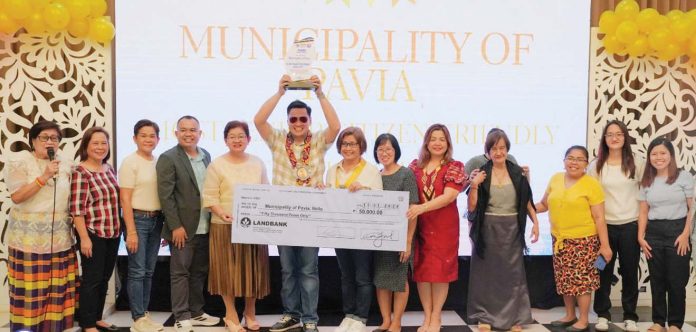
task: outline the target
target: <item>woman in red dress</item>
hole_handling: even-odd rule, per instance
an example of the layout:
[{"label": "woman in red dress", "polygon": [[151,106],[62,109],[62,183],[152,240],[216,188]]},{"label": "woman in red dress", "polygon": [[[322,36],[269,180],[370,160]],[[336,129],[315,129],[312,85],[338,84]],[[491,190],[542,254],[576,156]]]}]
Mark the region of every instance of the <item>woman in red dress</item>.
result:
[{"label": "woman in red dress", "polygon": [[452,145],[448,129],[443,124],[434,124],[426,131],[418,160],[414,160],[409,166],[415,174],[419,190],[420,204],[409,207],[408,218],[418,217],[418,224],[414,244],[414,269],[412,278],[416,282],[424,313],[424,320],[417,332],[438,332],[441,326],[441,311],[447,296],[450,282],[457,280],[458,276],[459,214],[456,203],[457,196],[468,182],[463,163],[452,159]]}]

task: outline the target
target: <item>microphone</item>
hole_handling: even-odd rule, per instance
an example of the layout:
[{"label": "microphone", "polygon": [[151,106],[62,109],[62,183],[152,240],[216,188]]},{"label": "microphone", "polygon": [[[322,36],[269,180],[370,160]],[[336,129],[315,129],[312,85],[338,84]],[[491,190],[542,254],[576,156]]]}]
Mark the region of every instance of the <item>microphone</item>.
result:
[{"label": "microphone", "polygon": [[[47,154],[50,161],[53,161],[55,158],[55,151],[53,147],[47,147]],[[54,183],[56,180],[56,175],[54,175],[53,177]]]}]

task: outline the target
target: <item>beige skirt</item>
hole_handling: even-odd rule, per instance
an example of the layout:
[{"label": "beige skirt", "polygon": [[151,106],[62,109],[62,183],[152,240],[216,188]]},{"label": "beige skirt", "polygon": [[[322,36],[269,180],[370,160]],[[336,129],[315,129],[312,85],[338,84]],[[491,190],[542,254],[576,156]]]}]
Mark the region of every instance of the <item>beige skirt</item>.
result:
[{"label": "beige skirt", "polygon": [[239,244],[230,243],[231,225],[210,223],[210,265],[208,290],[211,294],[238,297],[247,297],[262,298],[270,293],[268,251],[267,245]]}]

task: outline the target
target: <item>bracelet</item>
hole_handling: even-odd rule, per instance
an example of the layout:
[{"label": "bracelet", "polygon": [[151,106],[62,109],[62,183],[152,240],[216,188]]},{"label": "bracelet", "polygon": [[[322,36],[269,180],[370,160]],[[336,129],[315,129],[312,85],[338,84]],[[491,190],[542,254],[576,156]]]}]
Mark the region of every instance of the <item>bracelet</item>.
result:
[{"label": "bracelet", "polygon": [[46,183],[41,181],[39,177],[38,176],[35,180],[35,182],[40,188],[45,186],[46,184]]}]

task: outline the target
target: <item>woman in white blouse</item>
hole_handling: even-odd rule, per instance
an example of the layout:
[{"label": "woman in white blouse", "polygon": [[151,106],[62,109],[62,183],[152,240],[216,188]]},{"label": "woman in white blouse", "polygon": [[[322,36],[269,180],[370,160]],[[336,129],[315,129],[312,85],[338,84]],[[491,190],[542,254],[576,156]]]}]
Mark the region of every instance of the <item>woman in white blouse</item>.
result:
[{"label": "woman in white blouse", "polygon": [[638,201],[639,185],[642,177],[645,164],[643,160],[632,152],[629,133],[625,124],[618,120],[612,120],[605,125],[599,146],[597,158],[589,164],[587,174],[597,179],[600,183],[605,194],[605,216],[610,247],[615,254],[600,273],[600,287],[595,292],[593,308],[599,317],[594,330],[607,331],[611,320],[610,310],[612,306],[610,295],[614,276],[614,264],[618,261],[621,278],[621,300],[623,312],[624,330],[631,332],[638,332],[637,326],[638,316],[636,310],[639,292],[638,287],[638,275],[640,256],[640,247],[637,241],[639,205]]},{"label": "woman in white blouse", "polygon": [[[372,251],[352,249],[335,249],[341,273],[343,309],[345,317],[335,332],[359,332],[365,329],[374,290],[372,279]],[[352,192],[360,190],[382,190],[382,180],[378,168],[361,157],[368,147],[362,129],[355,127],[348,127],[339,134],[335,144],[343,159],[329,168],[326,180],[326,186],[331,188],[346,189]]]},{"label": "woman in white blouse", "polygon": [[232,225],[233,219],[232,214],[234,186],[238,184],[268,184],[267,173],[263,162],[257,157],[245,152],[251,139],[247,122],[233,121],[227,123],[224,129],[224,139],[229,151],[211,162],[208,167],[203,190],[203,206],[209,208],[212,213],[210,232],[210,266],[208,287],[211,294],[222,295],[226,310],[225,324],[229,332],[244,331],[234,305],[236,297],[245,297],[244,324],[245,330],[254,331],[261,329],[255,315],[255,300],[270,294],[268,259],[268,248],[264,245],[231,243]]}]

